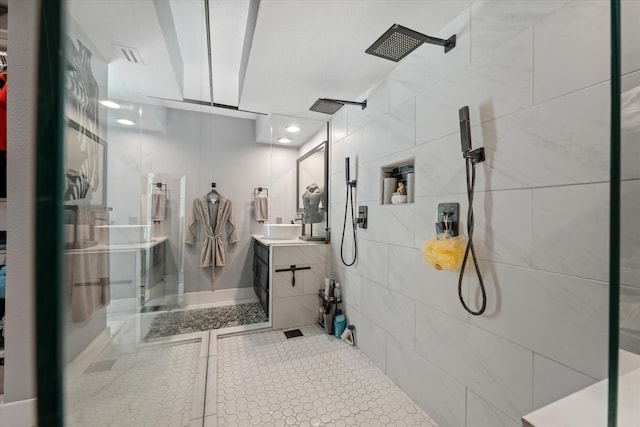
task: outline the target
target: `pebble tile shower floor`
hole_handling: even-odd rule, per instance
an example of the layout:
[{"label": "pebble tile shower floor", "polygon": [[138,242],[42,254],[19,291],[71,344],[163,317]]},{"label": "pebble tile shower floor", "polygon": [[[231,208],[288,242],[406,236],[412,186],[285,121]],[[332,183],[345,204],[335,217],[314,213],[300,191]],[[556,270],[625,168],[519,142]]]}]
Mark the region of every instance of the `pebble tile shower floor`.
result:
[{"label": "pebble tile shower floor", "polygon": [[301,328],[304,336],[287,339],[281,331],[236,336],[218,339],[218,372],[217,405],[218,425],[227,427],[256,425],[265,427],[274,426],[415,426],[438,427],[437,423],[419,407],[358,349],[328,335],[318,327],[314,325]]}]

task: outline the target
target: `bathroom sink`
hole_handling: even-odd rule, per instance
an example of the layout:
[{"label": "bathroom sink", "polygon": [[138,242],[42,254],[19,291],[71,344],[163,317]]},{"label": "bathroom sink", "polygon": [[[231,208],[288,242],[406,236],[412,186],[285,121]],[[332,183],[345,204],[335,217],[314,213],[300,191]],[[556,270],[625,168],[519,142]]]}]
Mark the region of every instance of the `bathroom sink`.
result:
[{"label": "bathroom sink", "polygon": [[152,225],[104,225],[100,226],[95,226],[94,228],[96,239],[103,244],[134,244],[146,242],[151,240],[152,230]]},{"label": "bathroom sink", "polygon": [[264,224],[264,238],[269,239],[286,240],[293,239],[297,239],[301,234],[302,227],[301,224]]}]

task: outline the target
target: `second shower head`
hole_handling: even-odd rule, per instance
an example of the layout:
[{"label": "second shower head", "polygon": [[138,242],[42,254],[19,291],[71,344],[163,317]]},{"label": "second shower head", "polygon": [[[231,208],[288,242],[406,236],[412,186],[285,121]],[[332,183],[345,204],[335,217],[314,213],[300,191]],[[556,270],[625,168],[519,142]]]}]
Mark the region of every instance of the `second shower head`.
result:
[{"label": "second shower head", "polygon": [[363,109],[365,109],[367,105],[367,101],[366,100],[362,102],[348,101],[324,98],[319,98],[310,108],[311,111],[313,111],[331,115],[336,113],[339,110],[345,105],[359,105]]}]

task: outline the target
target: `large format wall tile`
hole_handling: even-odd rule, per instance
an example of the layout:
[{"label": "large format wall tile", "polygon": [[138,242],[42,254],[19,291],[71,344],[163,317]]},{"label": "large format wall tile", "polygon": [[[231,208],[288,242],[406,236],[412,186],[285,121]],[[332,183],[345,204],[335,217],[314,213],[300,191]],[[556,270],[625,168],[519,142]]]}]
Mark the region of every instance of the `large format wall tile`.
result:
[{"label": "large format wall tile", "polygon": [[621,27],[621,70],[623,74],[638,70],[640,69],[640,46],[637,42],[640,38],[640,27],[637,22],[640,22],[640,3],[636,0],[622,0],[620,9]]},{"label": "large format wall tile", "polygon": [[527,30],[505,44],[498,50],[481,58],[459,72],[436,84],[425,93],[416,98],[416,139],[418,144],[430,141],[459,131],[458,110],[465,105],[469,106],[473,123],[484,122],[521,109],[531,105],[532,63],[532,30]]},{"label": "large format wall tile", "polygon": [[361,312],[361,298],[362,280],[361,276],[343,268],[335,269],[335,275],[334,279],[341,285],[341,292],[343,301],[357,310]]},{"label": "large format wall tile", "polygon": [[608,280],[609,188],[609,184],[589,184],[587,185],[542,188],[533,190],[533,204],[532,225],[533,229],[532,250],[532,266],[544,270],[604,281]]},{"label": "large format wall tile", "polygon": [[640,287],[640,229],[637,225],[640,209],[640,180],[634,180],[621,182],[621,215],[620,224],[621,228],[620,245],[620,254],[621,282],[625,284]]},{"label": "large format wall tile", "polygon": [[412,99],[394,108],[388,115],[381,116],[375,121],[368,124],[363,130],[362,157],[364,163],[384,157],[401,150],[415,146],[415,99]]},{"label": "large format wall tile", "polygon": [[[358,239],[358,257],[356,266],[358,272],[362,277],[386,286],[387,282],[388,268],[388,245],[362,239]],[[348,258],[347,261],[349,261],[353,258]],[[352,241],[352,237],[347,239]]]},{"label": "large format wall tile", "polygon": [[[389,85],[387,80],[383,80],[366,96],[367,104],[365,110],[358,106],[348,106],[348,133],[350,134],[363,127],[368,123],[376,120],[383,115],[389,112]],[[365,99],[356,99],[359,102]]]},{"label": "large format wall tile", "polygon": [[534,354],[534,392],[533,411],[592,384],[597,380],[537,354]]},{"label": "large format wall tile", "polygon": [[473,2],[471,9],[471,56],[474,60],[497,49],[501,49],[501,45],[521,32],[555,11],[567,4],[570,0],[480,0]]},{"label": "large format wall tile", "polygon": [[521,423],[511,418],[484,400],[475,393],[467,389],[467,427],[521,427]]},{"label": "large format wall tile", "polygon": [[344,138],[348,135],[348,130],[347,126],[348,120],[347,114],[348,110],[346,109],[342,109],[331,117],[331,125],[330,129],[331,133],[331,139],[332,143],[338,142]]},{"label": "large format wall tile", "polygon": [[390,75],[389,80],[391,109],[398,106],[417,94],[429,89],[432,85],[459,70],[469,63],[470,51],[469,25],[470,9],[466,7],[457,17],[436,34],[429,34],[437,37],[448,39],[451,35],[456,34],[456,47],[444,55],[442,46],[423,45],[417,49],[400,62]]},{"label": "large format wall tile", "polygon": [[606,377],[607,358],[608,314],[608,287],[603,283],[569,276],[500,264],[481,262],[481,269],[487,290],[488,298],[487,315],[471,318],[472,323],[545,356],[571,367],[595,378]]},{"label": "large format wall tile", "polygon": [[610,78],[610,21],[609,2],[598,0],[590,1],[582,0],[572,2],[534,26],[534,103],[537,104],[568,93],[600,83]]},{"label": "large format wall tile", "polygon": [[362,132],[356,132],[336,142],[332,145],[331,154],[331,173],[333,174],[342,173],[344,177],[345,165],[345,158],[350,157],[350,165],[351,173],[355,173],[357,165],[361,160],[362,136]]},{"label": "large format wall tile", "polygon": [[[640,117],[638,114],[638,110],[640,103],[640,71],[625,75],[621,81],[621,152],[622,156],[621,161],[621,175],[622,179],[640,179],[640,143]],[[640,6],[640,2],[636,3]]]},{"label": "large format wall tile", "polygon": [[574,93],[552,101],[473,127],[472,136],[474,147],[485,146],[486,161],[477,166],[477,191],[537,187],[607,181],[609,177],[609,113],[610,85],[606,83]]},{"label": "large format wall tile", "polygon": [[462,193],[466,193],[465,174],[465,163],[460,150],[460,138],[458,134],[451,135],[417,146],[415,152],[415,197]]},{"label": "large format wall tile", "polygon": [[441,425],[455,427],[465,425],[465,388],[462,384],[430,362],[420,356],[410,349],[403,347],[402,343],[395,338],[393,334],[388,334],[387,374],[397,384]]},{"label": "large format wall tile", "polygon": [[375,323],[361,314],[358,310],[352,309],[347,320],[348,324],[351,324],[355,326],[356,345],[370,360],[384,372],[386,372],[386,365],[387,333]]},{"label": "large format wall tile", "polygon": [[415,302],[408,297],[368,280],[364,280],[362,284],[362,314],[402,342],[408,348],[414,348],[415,332]]},{"label": "large format wall tile", "polygon": [[387,157],[370,162],[362,164],[358,170],[357,195],[359,201],[368,202],[373,202],[380,205],[382,198],[382,167],[388,164]]},{"label": "large format wall tile", "polygon": [[444,370],[512,418],[517,419],[523,414],[530,412],[532,399],[532,375],[533,353],[525,348],[473,325],[432,309],[417,302],[416,315],[416,352]]},{"label": "large format wall tile", "polygon": [[378,242],[410,247],[414,247],[414,204],[382,205],[375,203],[368,203],[368,227],[365,229],[358,229],[358,235],[363,239],[370,240]]},{"label": "large format wall tile", "polygon": [[[457,286],[459,273],[439,271],[423,262],[422,253],[419,249],[407,248],[392,246],[389,253],[389,288],[413,299],[464,320],[469,317],[460,304],[457,292]],[[469,280],[465,278],[465,284]]]},{"label": "large format wall tile", "polygon": [[[487,260],[522,266],[529,266],[531,253],[531,190],[477,192],[474,198],[474,233],[473,240],[479,259]],[[468,203],[467,202],[459,215],[466,217]],[[465,229],[461,229],[461,233],[467,234]]]}]

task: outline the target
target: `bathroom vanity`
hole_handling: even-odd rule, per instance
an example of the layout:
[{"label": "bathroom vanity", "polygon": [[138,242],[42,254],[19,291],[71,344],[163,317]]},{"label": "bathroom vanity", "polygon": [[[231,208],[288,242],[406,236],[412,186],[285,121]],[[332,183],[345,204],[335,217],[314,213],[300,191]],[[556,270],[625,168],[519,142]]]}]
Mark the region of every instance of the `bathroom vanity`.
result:
[{"label": "bathroom vanity", "polygon": [[[328,246],[323,242],[309,242],[296,239],[268,239],[261,236],[254,235],[254,260],[253,264],[254,278],[254,289],[261,303],[272,320],[272,329],[284,329],[312,324],[316,322],[318,315],[318,291],[323,288],[328,266]],[[271,308],[269,311],[269,300],[271,300]]]},{"label": "bathroom vanity", "polygon": [[94,253],[109,253],[109,268],[111,301],[110,310],[135,312],[144,306],[145,302],[161,295],[162,291],[161,286],[157,286],[163,281],[167,236],[151,238],[144,242],[132,242],[111,244],[99,243],[93,246],[85,248],[68,250],[66,256],[71,257]]}]

